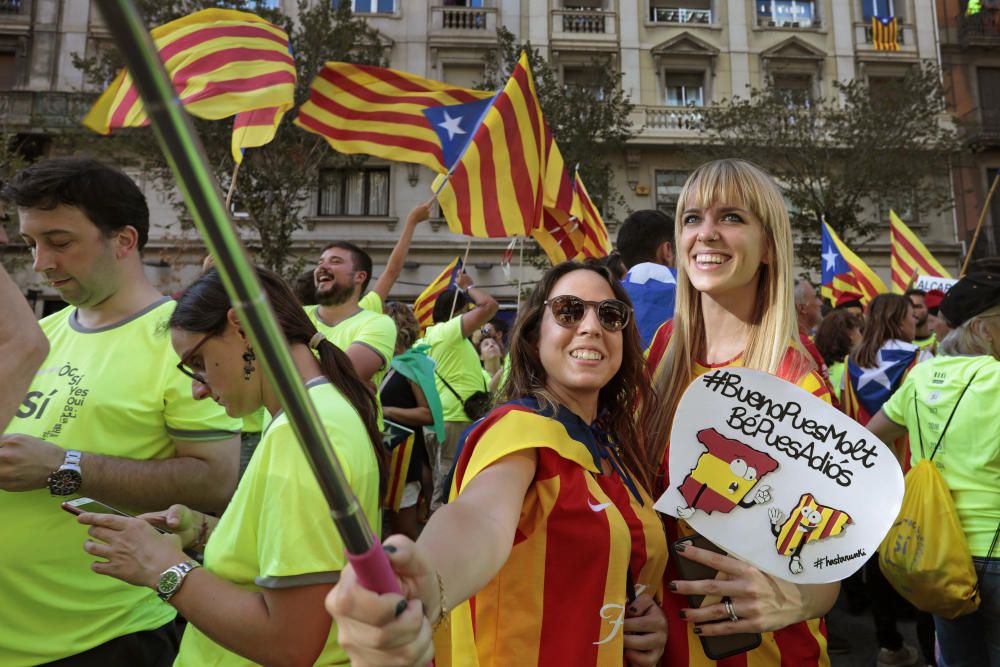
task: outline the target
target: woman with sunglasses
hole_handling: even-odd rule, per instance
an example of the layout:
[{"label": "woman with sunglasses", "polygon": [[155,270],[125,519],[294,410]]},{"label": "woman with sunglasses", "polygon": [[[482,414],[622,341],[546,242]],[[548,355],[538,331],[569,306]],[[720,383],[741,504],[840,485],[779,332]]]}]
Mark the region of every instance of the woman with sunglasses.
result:
[{"label": "woman with sunglasses", "polygon": [[361,588],[349,566],[326,603],[337,622],[342,644],[356,665],[425,664],[432,655],[431,634],[434,627],[439,654],[449,653],[451,666],[570,665],[655,665],[663,651],[665,622],[656,600],[667,555],[662,528],[647,491],[648,474],[642,424],[634,417],[641,402],[652,400],[638,335],[624,289],[601,267],[568,262],[548,270],[523,308],[511,338],[511,374],[502,391],[504,402],[466,432],[450,489],[450,502],[433,515],[416,543],[395,535],[385,545],[407,599],[391,594],[377,595]]},{"label": "woman with sunglasses", "polygon": [[[691,381],[715,366],[740,366],[765,371],[792,382],[829,401],[825,384],[799,341],[793,297],[793,251],[789,219],[781,194],[771,177],[751,163],[740,160],[720,160],[701,165],[690,175],[679,197],[675,222],[678,245],[675,319],[659,328],[648,350],[648,361],[661,402],[655,404],[652,428],[651,462],[662,471],[661,479],[668,480],[669,436],[678,402]],[[725,581],[680,581],[674,562],[668,566],[664,599],[670,638],[663,664],[675,666],[716,664],[705,656],[698,637],[765,632],[761,646],[745,655],[746,665],[829,665],[820,617],[834,604],[840,585],[795,585],[772,577],[739,560],[689,546],[680,555],[723,572]],[[666,516],[667,538],[672,542],[693,532],[684,522]],[[723,601],[696,609],[689,608],[688,595],[723,594]]]},{"label": "woman with sunglasses", "polygon": [[[343,664],[347,661],[322,604],[345,562],[344,548],[326,510],[326,501],[281,407],[275,388],[266,378],[215,269],[211,269],[183,292],[168,323],[172,344],[182,360],[178,368],[191,377],[195,398],[216,400],[231,417],[242,417],[264,406],[272,417],[227,509],[218,520],[182,506],[138,518],[86,513],[78,520],[92,526],[85,551],[104,560],[93,563],[93,571],[154,589],[188,621],[175,665]],[[257,270],[288,343],[292,358],[348,479],[367,517],[378,525],[382,455],[373,394],[358,377],[346,355],[319,334],[288,286],[274,273]],[[188,558],[181,549],[204,550],[204,568]],[[152,526],[169,529],[173,534],[159,534]]]}]

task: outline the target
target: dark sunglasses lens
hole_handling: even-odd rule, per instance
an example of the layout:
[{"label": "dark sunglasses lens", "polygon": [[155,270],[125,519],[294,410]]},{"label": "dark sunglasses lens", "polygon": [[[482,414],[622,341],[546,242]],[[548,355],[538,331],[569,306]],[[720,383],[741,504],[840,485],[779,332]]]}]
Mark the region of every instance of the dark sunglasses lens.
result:
[{"label": "dark sunglasses lens", "polygon": [[627,305],[619,301],[607,300],[600,303],[598,307],[598,315],[600,324],[610,331],[620,331],[628,324],[628,310]]},{"label": "dark sunglasses lens", "polygon": [[551,307],[552,313],[557,323],[563,326],[570,326],[575,324],[582,320],[586,306],[582,300],[576,297],[570,296],[560,296],[555,298],[551,302]]}]

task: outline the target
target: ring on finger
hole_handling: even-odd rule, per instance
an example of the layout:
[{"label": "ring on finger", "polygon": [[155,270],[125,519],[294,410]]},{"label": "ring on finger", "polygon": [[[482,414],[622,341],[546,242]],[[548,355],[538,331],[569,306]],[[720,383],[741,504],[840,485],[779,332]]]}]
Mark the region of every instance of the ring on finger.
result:
[{"label": "ring on finger", "polygon": [[724,597],[722,601],[730,621],[735,622],[740,620],[739,616],[736,614],[732,600],[728,597]]}]

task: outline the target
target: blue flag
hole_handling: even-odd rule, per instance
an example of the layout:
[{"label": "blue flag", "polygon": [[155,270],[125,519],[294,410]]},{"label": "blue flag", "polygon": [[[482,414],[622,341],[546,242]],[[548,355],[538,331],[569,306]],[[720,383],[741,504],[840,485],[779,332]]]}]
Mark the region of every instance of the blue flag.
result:
[{"label": "blue flag", "polygon": [[439,137],[442,148],[444,166],[450,171],[461,157],[490,106],[496,98],[493,97],[462,104],[427,108],[422,111],[429,123]]}]

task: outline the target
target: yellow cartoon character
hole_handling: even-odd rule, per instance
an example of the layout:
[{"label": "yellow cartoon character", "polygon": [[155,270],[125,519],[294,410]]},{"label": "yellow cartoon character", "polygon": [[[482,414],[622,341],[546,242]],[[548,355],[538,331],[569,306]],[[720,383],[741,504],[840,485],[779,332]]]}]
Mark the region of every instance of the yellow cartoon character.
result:
[{"label": "yellow cartoon character", "polygon": [[770,487],[762,485],[748,501],[748,497],[763,476],[777,469],[777,461],[765,453],[760,452],[741,442],[724,436],[713,428],[698,431],[697,439],[708,450],[701,455],[695,466],[677,488],[688,505],[676,508],[678,517],[686,519],[693,515],[696,508],[708,513],[715,511],[727,513],[736,507],[749,507],[770,501]]},{"label": "yellow cartoon character", "polygon": [[825,539],[839,535],[845,530],[847,525],[853,523],[851,517],[844,511],[820,505],[809,492],[802,495],[787,521],[783,512],[777,508],[770,508],[769,515],[773,533],[777,539],[776,548],[780,555],[790,556],[789,569],[792,574],[800,574],[803,570],[800,555],[803,548],[806,543]]}]

